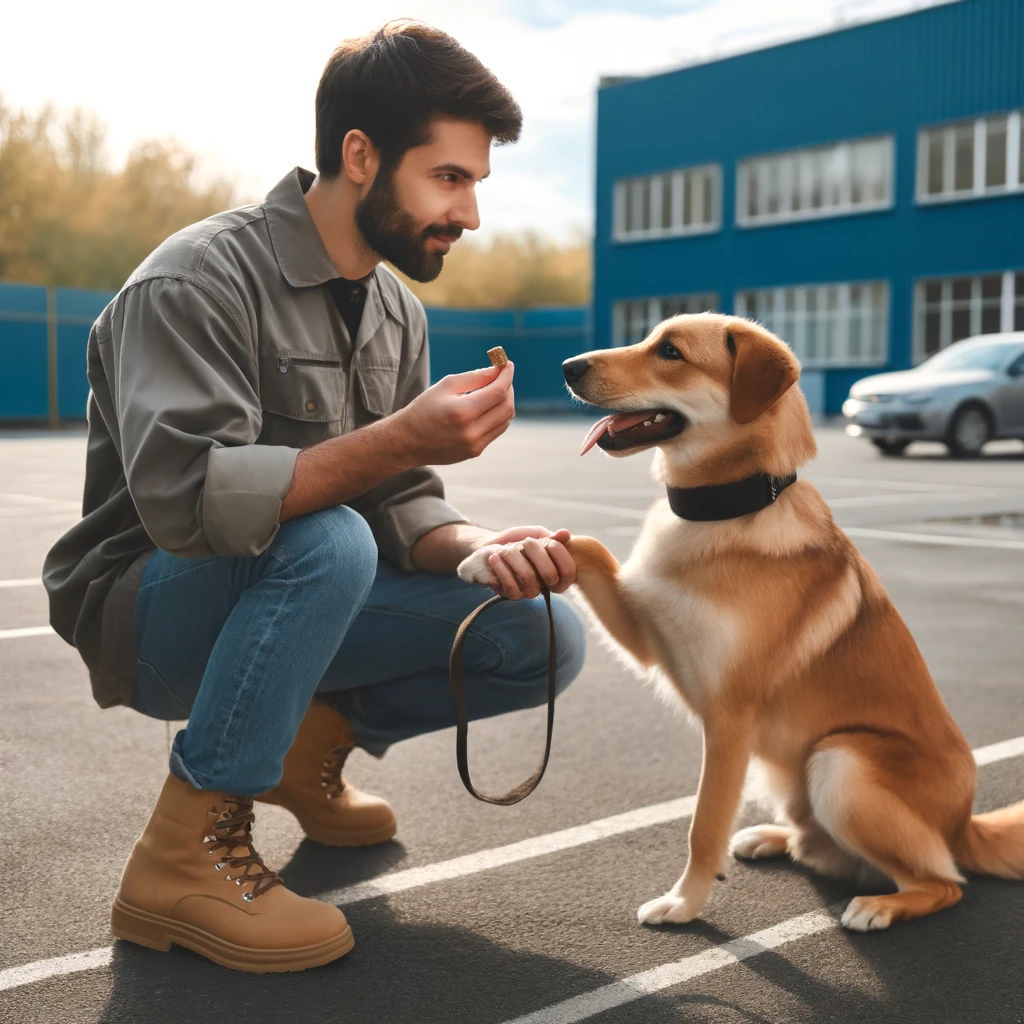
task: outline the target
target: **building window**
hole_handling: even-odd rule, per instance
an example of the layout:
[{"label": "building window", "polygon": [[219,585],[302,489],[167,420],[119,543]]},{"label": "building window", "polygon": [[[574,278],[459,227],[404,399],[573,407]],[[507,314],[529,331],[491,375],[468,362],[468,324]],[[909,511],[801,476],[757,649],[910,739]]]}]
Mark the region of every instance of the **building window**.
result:
[{"label": "building window", "polygon": [[948,345],[975,335],[1024,330],[1024,271],[1006,271],[988,274],[921,280],[916,283],[914,297],[915,319],[914,344],[916,362],[929,357]]},{"label": "building window", "polygon": [[616,183],[614,193],[614,238],[618,241],[645,240],[716,231],[720,228],[721,169],[719,165],[706,165],[649,176],[621,180]]},{"label": "building window", "polygon": [[630,300],[615,303],[613,310],[613,343],[618,346],[632,344],[642,341],[656,325],[667,318],[681,314],[718,311],[719,305],[719,296],[709,292]]},{"label": "building window", "polygon": [[879,366],[887,363],[887,342],[889,311],[889,291],[887,282],[876,281],[741,291],[736,294],[735,314],[756,320],[788,343],[805,368],[820,368],[846,366]]},{"label": "building window", "polygon": [[893,138],[889,136],[842,142],[827,146],[798,150],[743,160],[738,164],[736,218],[739,226],[756,226],[890,208],[893,202]]},{"label": "building window", "polygon": [[1021,158],[1024,121],[1021,110],[1010,113],[980,118],[922,129],[918,136],[917,196],[919,202],[939,202],[979,196],[995,195],[1024,190],[1024,163]]}]

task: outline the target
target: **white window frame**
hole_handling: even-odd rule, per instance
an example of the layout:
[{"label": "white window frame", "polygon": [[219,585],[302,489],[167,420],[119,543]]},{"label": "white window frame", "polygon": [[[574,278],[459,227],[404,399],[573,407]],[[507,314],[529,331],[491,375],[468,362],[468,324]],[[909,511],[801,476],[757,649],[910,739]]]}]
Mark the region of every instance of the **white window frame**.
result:
[{"label": "white window frame", "polygon": [[[722,190],[722,166],[717,163],[707,163],[653,174],[619,179],[613,187],[613,241],[617,243],[629,243],[716,233],[721,230]],[[710,222],[683,224],[685,192],[692,189],[692,181],[710,174],[712,207]],[[647,182],[650,192],[650,222],[647,228],[631,230],[626,221],[626,190],[632,188],[636,197],[642,193],[643,182]],[[665,177],[671,177],[671,214],[669,227],[661,227],[662,182]]]},{"label": "white window frame", "polygon": [[[779,224],[875,212],[893,208],[895,201],[895,143],[893,134],[879,134],[851,139],[845,139],[826,145],[749,156],[737,164],[735,217],[736,225],[742,228],[758,228]],[[885,194],[884,199],[853,203],[852,176],[855,165],[854,150],[856,146],[883,143],[886,147],[884,178]],[[777,174],[781,196],[778,209],[775,213],[749,214],[749,187],[752,176],[757,174],[759,187],[763,188],[768,179],[770,166],[773,161],[782,161]],[[841,161],[845,165],[846,175],[839,183],[839,203],[811,208],[812,180],[816,172],[822,174],[821,186],[823,199],[830,182],[827,170]],[[792,210],[792,169],[797,172],[800,188],[802,210]]]},{"label": "white window frame", "polygon": [[646,334],[666,317],[664,314],[665,304],[682,302],[695,307],[691,312],[716,311],[720,310],[720,296],[715,291],[676,293],[654,297],[640,297],[629,299],[617,299],[613,304],[613,324],[612,345],[618,347],[633,343],[628,336],[627,308],[637,303],[646,303]]},{"label": "white window frame", "polygon": [[[765,304],[757,299],[771,295],[771,313],[764,318],[765,325],[779,335],[792,349],[805,369],[835,369],[885,366],[888,362],[891,297],[888,281],[875,279],[866,281],[840,282],[772,288],[750,288],[737,290],[734,296],[734,309],[737,316],[757,319],[758,308],[748,309],[747,295],[755,294],[755,306]],[[881,309],[860,307],[858,314],[865,326],[874,321],[878,332],[873,345],[866,346],[863,334],[860,342],[863,349],[871,348],[855,357],[850,354],[850,329],[852,317],[851,289],[857,287],[864,289],[882,288]],[[814,297],[815,337],[820,351],[813,357],[806,355],[809,320],[808,299]],[[835,310],[829,311],[827,304],[829,292],[836,289]],[[831,336],[830,352],[821,352],[827,336]],[[774,330],[778,320],[792,320],[778,330]],[[787,298],[792,300],[792,310],[787,310]]]},{"label": "white window frame", "polygon": [[[990,198],[1024,192],[1024,184],[1021,180],[1021,124],[1024,111],[1014,110],[1006,112],[995,112],[971,119],[965,119],[921,127],[918,132],[915,199],[918,204],[927,205]],[[1006,134],[1005,179],[1002,185],[986,186],[987,138],[986,124],[989,120],[1006,116]],[[969,124],[973,125],[973,181],[970,188],[958,190],[954,189],[954,142],[956,129]],[[935,193],[928,192],[928,157],[929,139],[940,134],[943,140],[943,191]]]},{"label": "white window frame", "polygon": [[953,312],[952,281],[966,278],[971,281],[971,294],[969,311],[970,323],[970,333],[967,337],[980,334],[982,311],[981,278],[1001,275],[1000,306],[1000,333],[1014,331],[1015,309],[1017,301],[1015,294],[1015,276],[1024,272],[1024,268],[1006,270],[933,276],[916,280],[913,287],[913,361],[915,365],[934,354],[925,351],[925,289],[927,285],[939,283],[941,287],[939,303],[940,329],[938,352],[954,343],[952,333],[952,316]]}]

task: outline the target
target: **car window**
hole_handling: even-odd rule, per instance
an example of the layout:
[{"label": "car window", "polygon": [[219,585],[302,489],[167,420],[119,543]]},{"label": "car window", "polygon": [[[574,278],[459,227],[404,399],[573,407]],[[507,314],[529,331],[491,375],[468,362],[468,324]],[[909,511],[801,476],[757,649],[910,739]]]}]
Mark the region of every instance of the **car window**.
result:
[{"label": "car window", "polygon": [[1008,373],[1012,376],[1020,376],[1024,375],[1024,350],[1022,350],[1008,369]]},{"label": "car window", "polygon": [[955,346],[938,353],[918,368],[926,373],[968,370],[997,370],[1003,365],[1008,356],[1008,346],[1004,344],[990,344],[959,348]]}]

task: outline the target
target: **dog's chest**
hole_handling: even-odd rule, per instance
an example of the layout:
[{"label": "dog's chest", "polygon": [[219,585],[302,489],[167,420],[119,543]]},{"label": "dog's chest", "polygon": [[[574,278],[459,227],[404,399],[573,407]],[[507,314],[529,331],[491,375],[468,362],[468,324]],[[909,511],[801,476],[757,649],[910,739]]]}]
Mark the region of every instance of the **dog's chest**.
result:
[{"label": "dog's chest", "polygon": [[620,578],[635,612],[656,635],[663,655],[663,668],[689,704],[699,713],[724,683],[737,654],[742,632],[737,615],[725,605],[715,602],[712,596],[688,584],[684,575],[666,572],[663,562],[638,550],[621,569]]}]

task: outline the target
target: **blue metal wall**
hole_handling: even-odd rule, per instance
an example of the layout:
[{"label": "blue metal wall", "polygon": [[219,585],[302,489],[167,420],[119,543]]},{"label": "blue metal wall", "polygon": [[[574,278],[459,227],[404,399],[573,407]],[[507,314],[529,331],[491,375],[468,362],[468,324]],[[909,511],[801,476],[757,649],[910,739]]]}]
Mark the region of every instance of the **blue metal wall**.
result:
[{"label": "blue metal wall", "polygon": [[[709,291],[719,293],[722,311],[732,311],[734,292],[749,288],[886,279],[890,286],[889,369],[911,366],[913,282],[915,278],[1024,268],[1024,194],[920,206],[914,202],[917,128],[934,123],[1024,107],[1024,2],[1020,0],[961,0],[955,3],[636,81],[606,86],[598,92],[594,313],[595,345],[611,345],[613,303],[617,300]],[[896,136],[895,206],[890,210],[773,226],[735,227],[736,166],[745,157],[882,133]],[[612,239],[613,189],[617,179],[713,162],[722,164],[722,229],[712,235],[616,244]],[[825,370],[824,400],[827,411],[836,413],[852,382],[875,369]]]},{"label": "blue metal wall", "polygon": [[[50,350],[47,288],[0,282],[0,421],[83,420],[89,388],[86,377],[86,341],[92,323],[114,293],[57,288],[52,293],[57,407],[50,410]],[[433,379],[486,364],[485,351],[500,344],[515,363],[517,404],[522,411],[564,410],[571,407],[562,383],[561,361],[592,347],[590,341],[589,307],[567,307],[523,310],[476,311],[427,308]]]}]

